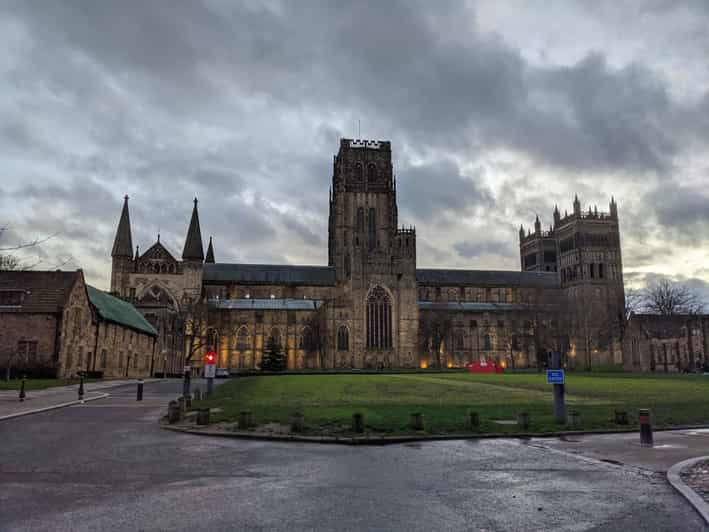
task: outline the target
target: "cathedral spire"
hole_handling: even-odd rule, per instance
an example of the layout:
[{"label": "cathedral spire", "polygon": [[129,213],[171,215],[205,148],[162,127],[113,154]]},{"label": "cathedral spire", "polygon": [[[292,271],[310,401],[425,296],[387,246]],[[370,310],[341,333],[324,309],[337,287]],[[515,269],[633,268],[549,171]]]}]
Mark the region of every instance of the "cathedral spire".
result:
[{"label": "cathedral spire", "polygon": [[573,204],[574,212],[575,215],[580,215],[581,213],[581,208],[579,199],[577,194],[576,193]]},{"label": "cathedral spire", "polygon": [[205,260],[205,263],[215,263],[214,253],[212,240],[212,236],[209,237],[209,242]]},{"label": "cathedral spire", "polygon": [[190,222],[184,247],[182,255],[183,260],[195,260],[204,261],[204,254],[199,219],[197,206],[198,202],[197,197],[194,200],[194,206]]},{"label": "cathedral spire", "polygon": [[534,228],[535,226],[535,232],[536,234],[540,234],[541,232],[541,223],[538,215],[536,215],[535,223]]},{"label": "cathedral spire", "polygon": [[112,257],[122,257],[132,259],[133,257],[133,250],[128,203],[129,196],[124,196],[124,202],[117,230],[111,254]]}]

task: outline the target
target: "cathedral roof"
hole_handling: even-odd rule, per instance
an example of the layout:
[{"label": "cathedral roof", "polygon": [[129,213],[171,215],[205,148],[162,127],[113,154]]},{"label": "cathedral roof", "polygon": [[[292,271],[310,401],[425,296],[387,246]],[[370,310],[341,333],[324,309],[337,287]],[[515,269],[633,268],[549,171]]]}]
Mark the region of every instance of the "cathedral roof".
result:
[{"label": "cathedral roof", "polygon": [[437,269],[416,269],[417,282],[424,284],[455,285],[471,285],[537,287],[553,288],[560,286],[557,272],[533,272],[511,271],[479,270]]},{"label": "cathedral roof", "polygon": [[195,197],[194,206],[182,256],[183,259],[190,260],[195,260],[204,261],[204,253],[197,207],[198,200]]},{"label": "cathedral roof", "polygon": [[418,307],[422,310],[439,310],[460,311],[483,312],[505,311],[524,310],[528,309],[528,306],[523,304],[505,303],[479,302],[460,302],[454,301],[444,302],[418,301]]},{"label": "cathedral roof", "polygon": [[299,299],[290,298],[268,299],[257,299],[246,298],[242,299],[212,299],[208,301],[208,306],[213,309],[244,310],[316,310],[321,306],[323,302],[319,300]]},{"label": "cathedral roof", "polygon": [[124,202],[111,254],[112,257],[122,257],[133,258],[133,249],[128,204],[128,196],[126,195],[124,199]]},{"label": "cathedral roof", "polygon": [[204,282],[229,282],[255,284],[316,285],[330,286],[335,284],[336,279],[335,267],[323,266],[272,265],[215,263],[217,264],[204,264],[203,276]]}]

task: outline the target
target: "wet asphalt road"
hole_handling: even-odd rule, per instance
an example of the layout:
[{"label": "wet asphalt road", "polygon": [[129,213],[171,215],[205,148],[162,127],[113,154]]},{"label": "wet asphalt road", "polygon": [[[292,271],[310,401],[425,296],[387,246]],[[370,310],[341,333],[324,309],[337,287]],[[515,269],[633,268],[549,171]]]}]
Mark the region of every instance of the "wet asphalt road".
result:
[{"label": "wet asphalt road", "polygon": [[159,428],[155,420],[169,400],[179,393],[178,381],[147,384],[144,403],[135,403],[134,387],[112,389],[110,398],[83,405],[0,422],[0,530],[45,531],[156,530],[184,531],[209,530],[394,530],[417,531],[448,530],[672,530],[705,530],[704,525],[688,504],[673,491],[660,474],[598,462],[514,440],[457,441],[372,447],[242,441],[174,433]]}]

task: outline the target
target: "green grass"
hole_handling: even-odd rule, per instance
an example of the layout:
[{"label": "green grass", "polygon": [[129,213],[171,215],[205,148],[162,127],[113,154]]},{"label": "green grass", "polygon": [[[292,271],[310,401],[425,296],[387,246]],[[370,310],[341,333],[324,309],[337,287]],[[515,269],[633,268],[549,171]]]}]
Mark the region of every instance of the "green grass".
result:
[{"label": "green grass", "polygon": [[[241,410],[251,410],[256,424],[275,423],[287,424],[295,411],[304,413],[307,434],[348,435],[352,413],[363,413],[367,433],[404,434],[413,432],[407,427],[410,413],[424,413],[427,434],[472,433],[466,422],[470,411],[480,415],[480,433],[520,431],[516,425],[499,425],[492,420],[516,419],[517,413],[526,412],[531,415],[531,432],[549,432],[566,429],[554,423],[551,386],[546,384],[544,374],[419,374],[388,375],[294,375],[236,378],[217,388],[211,398],[195,403],[195,407],[220,407],[221,411],[211,415],[214,422],[235,422]],[[583,430],[622,429],[613,422],[614,409],[619,408],[627,410],[631,426],[636,426],[638,408],[651,408],[654,426],[709,423],[709,377],[698,375],[641,375],[625,373],[601,373],[597,374],[567,374],[566,397],[568,409],[580,412]]]},{"label": "green grass", "polygon": [[[79,379],[26,379],[25,390],[40,390],[53,387],[70,385],[79,383]],[[21,386],[21,379],[13,379],[8,381],[4,380],[0,380],[0,390],[19,390]],[[84,383],[92,382],[98,379],[86,379]]]}]

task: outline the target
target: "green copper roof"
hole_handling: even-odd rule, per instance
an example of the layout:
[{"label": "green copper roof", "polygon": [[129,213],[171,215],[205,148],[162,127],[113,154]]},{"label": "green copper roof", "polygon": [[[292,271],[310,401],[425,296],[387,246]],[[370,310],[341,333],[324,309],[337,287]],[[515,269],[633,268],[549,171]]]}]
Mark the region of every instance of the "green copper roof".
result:
[{"label": "green copper roof", "polygon": [[95,306],[102,319],[116,323],[154,336],[158,335],[157,331],[133,305],[91,286],[87,285],[88,296],[91,304]]}]

